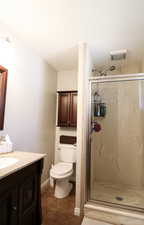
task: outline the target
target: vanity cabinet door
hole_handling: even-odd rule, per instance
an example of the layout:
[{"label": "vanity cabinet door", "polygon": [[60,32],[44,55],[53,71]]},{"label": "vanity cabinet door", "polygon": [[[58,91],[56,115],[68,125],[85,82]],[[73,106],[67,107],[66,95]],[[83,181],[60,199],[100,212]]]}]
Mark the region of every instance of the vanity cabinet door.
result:
[{"label": "vanity cabinet door", "polygon": [[32,174],[32,175],[26,178],[19,188],[20,192],[20,225],[33,225],[42,224],[38,221],[40,221],[39,214],[37,210],[38,208],[38,198],[39,180],[39,176],[36,174]]},{"label": "vanity cabinet door", "polygon": [[18,224],[17,211],[17,194],[16,190],[12,190],[12,191],[5,192],[0,194],[0,225],[16,225]]},{"label": "vanity cabinet door", "polygon": [[41,200],[41,176],[43,165],[43,159],[42,159],[30,165],[19,170],[0,180],[0,225],[41,225],[42,223]]},{"label": "vanity cabinet door", "polygon": [[20,210],[22,214],[25,214],[25,212],[33,207],[35,207],[37,198],[36,193],[36,187],[37,189],[36,182],[36,177],[38,176],[34,175],[29,177],[22,183],[24,184],[21,184],[20,189]]},{"label": "vanity cabinet door", "polygon": [[36,216],[36,212],[35,208],[33,208],[30,210],[24,215],[23,216],[22,220],[20,224],[23,225],[37,225]]}]

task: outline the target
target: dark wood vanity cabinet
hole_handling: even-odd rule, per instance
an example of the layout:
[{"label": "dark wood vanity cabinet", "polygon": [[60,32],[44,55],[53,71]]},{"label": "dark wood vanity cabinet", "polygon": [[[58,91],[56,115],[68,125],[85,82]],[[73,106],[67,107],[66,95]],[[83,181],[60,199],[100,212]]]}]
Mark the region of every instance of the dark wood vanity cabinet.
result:
[{"label": "dark wood vanity cabinet", "polygon": [[77,125],[77,91],[61,91],[63,92],[58,92],[59,96],[58,97],[58,121],[57,125],[60,127],[76,127]]},{"label": "dark wood vanity cabinet", "polygon": [[0,195],[0,224],[3,225],[13,225],[17,224],[17,218],[15,209],[16,203],[16,194],[15,190],[12,190],[5,192]]},{"label": "dark wood vanity cabinet", "polygon": [[43,164],[43,159],[40,160],[12,174],[0,180],[0,225],[41,225],[42,223],[41,206],[40,185],[41,175]]}]

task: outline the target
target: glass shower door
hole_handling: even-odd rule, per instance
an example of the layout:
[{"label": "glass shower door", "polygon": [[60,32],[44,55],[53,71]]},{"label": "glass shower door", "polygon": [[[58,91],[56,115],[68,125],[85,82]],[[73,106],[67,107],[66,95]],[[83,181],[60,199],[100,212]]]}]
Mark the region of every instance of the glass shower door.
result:
[{"label": "glass shower door", "polygon": [[91,127],[90,134],[91,138],[90,161],[90,195],[89,197],[91,201],[98,201],[104,204],[115,204],[127,207],[133,207],[137,209],[141,209],[144,208],[144,80],[129,80],[113,82],[112,80],[107,82],[91,82]]}]

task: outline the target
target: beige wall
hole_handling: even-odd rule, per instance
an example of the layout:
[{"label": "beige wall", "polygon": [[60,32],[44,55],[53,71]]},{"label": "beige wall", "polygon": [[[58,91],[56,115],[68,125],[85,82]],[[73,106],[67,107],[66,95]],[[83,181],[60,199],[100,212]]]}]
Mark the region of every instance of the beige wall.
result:
[{"label": "beige wall", "polygon": [[[141,59],[138,59],[134,61],[134,60],[129,61],[126,59],[127,60],[116,61],[118,60],[114,61],[112,61],[104,62],[106,63],[102,65],[104,66],[99,66],[95,65],[95,69],[96,68],[100,70],[103,70],[109,67],[109,65],[113,65],[116,66],[116,70],[112,71],[108,71],[107,74],[108,75],[116,75],[129,74],[142,73],[144,70],[144,61],[141,57]],[[94,76],[98,74],[99,73],[94,72],[93,75]]]},{"label": "beige wall", "polygon": [[138,60],[136,61],[132,61],[132,62],[128,64],[129,63],[125,63],[124,66],[122,64],[122,69],[120,70],[120,74],[129,74],[142,73],[143,72],[141,60],[140,61]]},{"label": "beige wall", "polygon": [[[77,70],[70,70],[66,71],[62,71],[58,72],[57,77],[57,91],[62,91],[77,90],[77,77],[78,75]],[[59,152],[58,148],[59,144],[59,139],[61,135],[76,136],[76,129],[74,128],[64,128],[56,127],[56,131],[55,148],[55,162],[56,164],[59,160]],[[57,116],[56,118],[56,123],[57,121]],[[57,107],[58,109],[58,105],[57,103]]]},{"label": "beige wall", "polygon": [[115,183],[125,185],[135,186],[140,187],[143,185],[144,166],[143,154],[144,156],[143,125],[144,108],[143,101],[144,95],[143,91],[144,81],[127,81],[129,82],[103,83],[99,84],[99,92],[107,106],[107,113],[105,118],[97,118],[96,120],[101,124],[102,130],[99,132],[93,132],[92,137],[92,162],[91,166],[92,172],[92,186],[94,181],[103,182]]},{"label": "beige wall", "polygon": [[[8,133],[14,145],[15,150],[43,153],[46,153],[47,155],[45,159],[45,166],[43,176],[44,181],[48,176],[48,172],[51,162],[53,155],[54,150],[55,122],[56,100],[56,89],[57,75],[55,71],[40,57],[25,45],[19,41],[12,37],[12,46],[3,46],[0,41],[0,64],[8,69],[8,83],[6,104],[5,119],[5,129],[2,133]],[[0,35],[11,35],[1,23],[0,25],[1,29],[0,31]]]},{"label": "beige wall", "polygon": [[[112,62],[110,63],[115,65],[116,65],[117,69],[118,68],[116,71],[110,72],[113,74],[128,74],[141,73],[142,71],[142,67],[141,60],[134,61],[128,62],[127,59],[122,61],[120,62],[122,63],[118,63],[116,62],[118,61]],[[118,65],[118,66],[117,68],[117,63]]]}]

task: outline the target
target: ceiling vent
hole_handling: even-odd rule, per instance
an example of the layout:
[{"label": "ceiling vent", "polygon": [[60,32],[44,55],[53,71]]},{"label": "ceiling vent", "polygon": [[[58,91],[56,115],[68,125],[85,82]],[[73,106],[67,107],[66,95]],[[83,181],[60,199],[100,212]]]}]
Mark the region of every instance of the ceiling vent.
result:
[{"label": "ceiling vent", "polygon": [[127,50],[125,48],[124,50],[120,50],[112,51],[110,53],[111,60],[122,60],[126,59],[127,54]]}]

